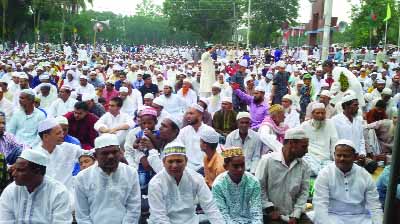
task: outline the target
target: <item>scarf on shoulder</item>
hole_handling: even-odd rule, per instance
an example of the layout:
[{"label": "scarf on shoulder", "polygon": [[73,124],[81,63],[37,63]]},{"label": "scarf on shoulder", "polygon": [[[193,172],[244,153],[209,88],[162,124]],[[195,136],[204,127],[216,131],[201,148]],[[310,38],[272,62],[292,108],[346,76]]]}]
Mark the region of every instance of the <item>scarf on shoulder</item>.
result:
[{"label": "scarf on shoulder", "polygon": [[279,126],[277,126],[273,120],[272,120],[270,116],[267,116],[263,121],[261,126],[266,125],[272,129],[273,131],[277,136],[277,140],[282,143],[283,143],[284,138],[286,130],[288,129],[288,126],[284,124],[285,125]]}]

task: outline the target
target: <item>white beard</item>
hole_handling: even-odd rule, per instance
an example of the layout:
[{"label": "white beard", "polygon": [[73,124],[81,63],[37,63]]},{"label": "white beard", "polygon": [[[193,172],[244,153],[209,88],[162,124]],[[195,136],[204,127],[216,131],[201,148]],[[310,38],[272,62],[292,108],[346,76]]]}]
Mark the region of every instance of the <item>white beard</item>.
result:
[{"label": "white beard", "polygon": [[321,121],[320,121],[313,119],[311,121],[311,125],[316,129],[318,130],[319,129],[323,127],[323,125],[324,127],[326,122],[325,120]]}]

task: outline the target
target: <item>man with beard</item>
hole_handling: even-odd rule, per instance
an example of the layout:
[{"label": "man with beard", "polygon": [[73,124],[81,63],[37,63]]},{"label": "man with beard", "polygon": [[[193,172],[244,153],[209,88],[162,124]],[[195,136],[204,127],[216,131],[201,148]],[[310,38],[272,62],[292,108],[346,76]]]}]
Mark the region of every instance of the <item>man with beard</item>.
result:
[{"label": "man with beard", "polygon": [[336,110],[330,103],[331,95],[329,91],[330,90],[323,90],[320,95],[319,98],[319,102],[317,101],[312,102],[307,106],[305,120],[307,120],[311,119],[311,111],[314,104],[318,103],[322,103],[325,105],[326,117],[326,118],[330,119],[332,117],[336,114]]},{"label": "man with beard", "polygon": [[170,80],[168,82],[164,84],[163,93],[164,94],[159,97],[163,102],[163,109],[168,112],[171,116],[175,117],[178,120],[182,120],[184,111],[185,111],[186,107],[186,103],[184,99],[180,96],[174,93],[173,92],[173,84]]},{"label": "man with beard", "polygon": [[380,99],[381,97],[382,92],[385,87],[385,80],[381,79],[379,79],[375,82],[377,83],[376,87],[371,93],[367,93],[365,96],[366,101],[369,103],[369,108],[373,107],[371,106],[372,102],[377,99]]},{"label": "man with beard", "polygon": [[311,176],[317,176],[319,171],[325,166],[331,163],[333,156],[334,146],[338,138],[335,126],[330,119],[326,119],[326,111],[324,103],[315,103],[312,107],[312,118],[302,123],[301,127],[306,133],[309,138],[309,143],[308,152],[303,158],[309,166],[312,172]]},{"label": "man with beard", "polygon": [[285,111],[285,117],[284,124],[288,126],[290,128],[294,128],[300,125],[300,115],[293,107],[293,99],[292,95],[288,95],[288,94],[282,97],[282,105]]},{"label": "man with beard", "polygon": [[72,223],[72,215],[71,206],[67,190],[61,183],[45,175],[48,161],[48,156],[41,152],[34,150],[24,150],[17,160],[15,167],[12,172],[15,182],[8,185],[1,195],[0,200],[0,223]]},{"label": "man with beard", "polygon": [[139,181],[137,172],[125,164],[120,162],[122,155],[117,136],[113,134],[106,133],[95,139],[95,151],[94,155],[97,161],[96,164],[80,172],[76,178],[75,194],[76,198],[76,218],[78,223],[138,223],[141,209],[141,201]]},{"label": "man with beard", "polygon": [[72,97],[71,98],[71,93],[72,89],[70,86],[64,85],[60,88],[58,99],[57,99],[51,104],[49,110],[48,108],[48,113],[49,115],[54,117],[61,116],[73,110],[74,106],[77,101],[77,100]]},{"label": "man with beard", "polygon": [[119,89],[119,97],[123,100],[123,104],[120,111],[126,113],[132,117],[134,117],[135,113],[139,107],[143,106],[143,103],[141,93],[136,89],[132,89],[131,84],[127,84],[129,85],[123,86]]},{"label": "man with beard", "polygon": [[250,110],[249,111],[251,115],[251,128],[254,130],[258,130],[262,122],[267,115],[268,117],[268,104],[266,103],[264,98],[265,94],[265,89],[258,85],[255,89],[254,96],[251,96],[245,93],[241,90],[240,90],[238,85],[233,83],[232,87],[234,90],[234,94],[238,96],[241,101],[248,105]]},{"label": "man with beard", "polygon": [[361,117],[357,116],[359,108],[359,104],[356,96],[352,93],[348,93],[343,97],[342,104],[343,112],[334,116],[332,119],[335,125],[339,139],[345,139],[349,140],[353,142],[355,146],[355,150],[360,159],[364,158],[366,154],[365,145],[365,141],[363,133],[364,128],[363,127],[363,122]]},{"label": "man with beard", "polygon": [[270,98],[272,102],[272,104],[280,104],[283,96],[287,94],[291,94],[290,92],[289,81],[290,73],[289,73],[285,71],[286,65],[283,61],[279,61],[276,65],[278,69],[278,71],[274,76],[273,80],[271,93]]},{"label": "man with beard", "polygon": [[390,88],[391,88],[392,92],[392,96],[397,95],[395,94],[400,93],[400,67],[393,69],[397,72],[396,73],[393,77],[392,80],[392,84]]}]

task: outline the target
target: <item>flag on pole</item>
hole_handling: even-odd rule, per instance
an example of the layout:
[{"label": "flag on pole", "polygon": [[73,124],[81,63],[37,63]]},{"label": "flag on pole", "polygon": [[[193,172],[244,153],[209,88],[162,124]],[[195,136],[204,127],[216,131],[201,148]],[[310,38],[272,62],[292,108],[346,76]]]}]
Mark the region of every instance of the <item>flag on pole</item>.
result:
[{"label": "flag on pole", "polygon": [[377,16],[372,9],[371,12],[370,17],[372,21],[376,21],[377,20]]},{"label": "flag on pole", "polygon": [[385,19],[382,21],[387,22],[391,17],[391,12],[390,3],[388,3],[387,6],[387,11]]}]

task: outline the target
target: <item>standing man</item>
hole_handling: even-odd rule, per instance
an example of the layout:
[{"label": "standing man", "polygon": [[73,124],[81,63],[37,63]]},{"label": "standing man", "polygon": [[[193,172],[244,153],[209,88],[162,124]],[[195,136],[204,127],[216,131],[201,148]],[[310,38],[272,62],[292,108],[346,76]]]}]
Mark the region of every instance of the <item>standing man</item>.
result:
[{"label": "standing man", "polygon": [[308,166],[301,158],[307,153],[308,143],[308,138],[303,130],[299,128],[296,128],[287,130],[281,152],[273,152],[262,157],[256,171],[256,176],[259,180],[261,185],[261,191],[263,207],[267,220],[271,223],[279,223],[283,220],[289,223],[310,223],[312,222],[306,222],[307,218],[305,214],[302,214],[306,205],[309,193],[309,184],[310,176]]},{"label": "standing man", "polygon": [[41,152],[34,150],[24,150],[15,164],[15,168],[12,173],[15,181],[6,187],[0,198],[0,223],[72,223],[72,216],[71,205],[67,189],[60,182],[56,181],[49,177],[45,176],[46,172],[46,167],[48,163],[48,156]]},{"label": "standing man", "polygon": [[216,81],[215,76],[215,70],[214,61],[211,56],[211,55],[215,50],[215,49],[212,45],[208,45],[206,48],[206,52],[203,53],[201,57],[201,69],[200,86],[199,91],[200,97],[209,97],[211,94],[211,87],[215,82]]},{"label": "standing man", "polygon": [[322,169],[315,183],[315,191],[313,201],[313,205],[315,213],[314,219],[314,223],[319,224],[356,223],[365,223],[380,224],[383,220],[383,216],[376,185],[370,174],[363,168],[353,163],[357,160],[357,154],[356,147],[352,141],[342,139],[337,142],[335,146],[335,162]]},{"label": "standing man", "polygon": [[286,72],[285,68],[287,67],[283,61],[279,61],[276,65],[276,67],[278,71],[274,76],[272,85],[273,85],[270,97],[270,99],[272,102],[272,104],[281,104],[282,97],[286,95],[287,94],[291,95],[290,91],[289,82],[290,73]]},{"label": "standing man", "polygon": [[115,223],[139,223],[141,207],[141,201],[139,181],[137,172],[127,165],[119,162],[121,158],[122,154],[119,147],[118,139],[116,135],[107,133],[95,139],[95,151],[94,155],[97,161],[96,164],[80,172],[76,178],[75,194],[76,198],[76,218],[78,223],[94,223],[98,224]]},{"label": "standing man", "polygon": [[[230,81],[231,85],[236,87],[239,86],[240,90],[244,92],[245,92],[244,80],[246,76],[246,70],[248,65],[247,60],[243,59],[239,64],[239,68],[237,72],[232,76]],[[235,112],[236,111],[245,111],[246,109],[246,104],[241,102],[239,98],[236,94],[232,94],[232,99]]]}]

